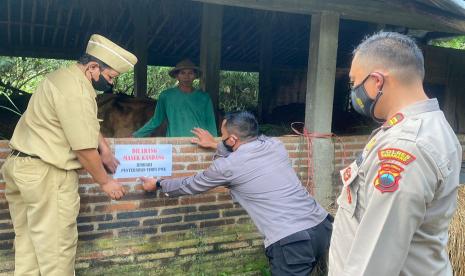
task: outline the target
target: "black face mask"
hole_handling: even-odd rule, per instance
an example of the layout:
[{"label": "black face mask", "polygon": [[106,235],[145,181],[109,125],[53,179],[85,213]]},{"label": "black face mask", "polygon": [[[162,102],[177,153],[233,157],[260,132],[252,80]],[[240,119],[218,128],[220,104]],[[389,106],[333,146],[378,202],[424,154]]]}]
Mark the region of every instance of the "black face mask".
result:
[{"label": "black face mask", "polygon": [[100,72],[99,78],[96,82],[92,77],[92,85],[95,90],[107,92],[106,91],[112,90],[113,86],[113,85],[108,82]]},{"label": "black face mask", "polygon": [[365,88],[364,89],[364,84],[370,76],[369,74],[360,84],[355,87],[351,88],[351,102],[354,109],[360,114],[372,118],[375,122],[382,123],[385,121],[377,118],[374,114],[375,107],[380,97],[383,95],[382,88],[379,90],[374,100],[369,97],[367,92]]},{"label": "black face mask", "polygon": [[225,139],[222,141],[222,142],[225,147],[229,152],[233,152],[233,149],[234,145],[232,146],[228,145],[226,142],[229,138],[229,137]]}]

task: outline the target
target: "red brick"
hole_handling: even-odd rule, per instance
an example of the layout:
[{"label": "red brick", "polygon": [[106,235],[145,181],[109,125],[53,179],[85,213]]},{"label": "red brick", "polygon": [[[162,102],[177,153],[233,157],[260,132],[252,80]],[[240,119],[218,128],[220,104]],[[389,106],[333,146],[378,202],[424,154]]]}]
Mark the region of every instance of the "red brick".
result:
[{"label": "red brick", "polygon": [[140,208],[149,208],[165,206],[174,206],[179,204],[178,198],[160,198],[162,199],[152,200],[147,200],[140,202]]},{"label": "red brick", "polygon": [[199,158],[195,155],[182,155],[180,156],[173,156],[173,163],[191,162],[197,162]]},{"label": "red brick", "polygon": [[344,150],[354,149],[361,150],[364,148],[364,144],[348,144],[347,146],[347,143],[344,147]]},{"label": "red brick", "polygon": [[173,164],[172,170],[175,171],[181,171],[185,169],[185,165],[179,164]]},{"label": "red brick", "polygon": [[124,203],[120,203],[116,204],[116,203],[105,205],[99,205],[94,208],[95,212],[109,212],[118,211],[133,210],[137,208],[137,204],[136,206],[135,202],[126,202]]},{"label": "red brick", "polygon": [[180,199],[180,204],[182,205],[191,204],[202,203],[211,202],[215,202],[216,200],[216,196],[214,195],[205,195],[201,196],[196,196],[188,197],[184,197]]},{"label": "red brick", "polygon": [[193,163],[195,164],[190,164],[187,166],[187,170],[203,170],[207,169],[210,165],[210,163]]},{"label": "red brick", "polygon": [[232,199],[230,195],[228,194],[218,194],[217,196],[217,200],[220,201],[230,201]]},{"label": "red brick", "polygon": [[210,164],[213,160],[213,157],[215,156],[211,155],[201,155],[203,156],[199,156],[200,162],[210,162]]},{"label": "red brick", "polygon": [[92,203],[99,203],[110,202],[110,198],[108,196],[104,195],[81,195],[80,197],[81,204]]},{"label": "red brick", "polygon": [[308,154],[307,153],[306,151],[302,151],[298,152],[290,152],[289,154],[289,158],[306,158]]},{"label": "red brick", "polygon": [[197,173],[193,173],[191,172],[187,173],[175,172],[177,173],[173,173],[172,178],[179,178],[183,177],[182,178],[191,176],[196,174]]},{"label": "red brick", "polygon": [[81,214],[85,213],[89,213],[91,212],[91,208],[90,205],[80,205],[80,209],[79,213]]},{"label": "red brick", "polygon": [[294,144],[290,145],[285,145],[287,151],[293,151],[297,150],[297,146]]},{"label": "red brick", "polygon": [[80,177],[79,180],[79,184],[92,184],[96,183],[95,180],[91,177]]},{"label": "red brick", "polygon": [[7,140],[0,140],[0,148],[9,148],[9,141]]},{"label": "red brick", "polygon": [[5,183],[0,183],[0,190],[5,190]]},{"label": "red brick", "polygon": [[217,187],[213,189],[208,191],[207,193],[220,193],[229,192],[229,189],[223,186],[218,186],[220,187]]},{"label": "red brick", "polygon": [[213,152],[213,150],[209,150],[201,148],[197,146],[183,146],[180,148],[180,152],[183,153],[198,153],[209,152]]}]

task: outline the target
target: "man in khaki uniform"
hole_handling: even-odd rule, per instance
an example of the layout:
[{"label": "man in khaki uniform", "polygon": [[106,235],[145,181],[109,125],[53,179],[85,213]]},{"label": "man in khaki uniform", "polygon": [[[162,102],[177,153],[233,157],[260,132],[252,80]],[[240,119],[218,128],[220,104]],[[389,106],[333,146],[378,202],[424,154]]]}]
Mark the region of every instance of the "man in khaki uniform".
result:
[{"label": "man in khaki uniform", "polygon": [[99,131],[95,90],[105,90],[111,87],[114,78],[132,68],[137,61],[136,57],[104,37],[94,34],[90,39],[85,54],[78,63],[51,73],[40,83],[32,97],[26,110],[17,125],[10,143],[12,151],[3,167],[3,175],[6,182],[6,194],[15,231],[15,275],[51,275],[62,276],[73,275],[77,240],[77,228],[76,219],[79,211],[78,178],[77,169],[84,167],[101,187],[103,191],[113,199],[120,199],[126,192],[118,182],[107,175],[104,167],[113,172],[118,164]]},{"label": "man in khaki uniform", "polygon": [[396,33],[381,32],[364,40],[354,52],[350,75],[353,86],[351,93],[352,104],[355,110],[385,124],[373,132],[360,157],[349,166],[341,171],[342,192],[338,199],[339,208],[335,219],[329,258],[329,275],[342,276],[447,275],[453,275],[446,249],[449,222],[456,208],[456,200],[462,151],[461,146],[439,107],[437,99],[428,99],[423,89],[424,67],[423,55],[413,40],[406,36]]}]

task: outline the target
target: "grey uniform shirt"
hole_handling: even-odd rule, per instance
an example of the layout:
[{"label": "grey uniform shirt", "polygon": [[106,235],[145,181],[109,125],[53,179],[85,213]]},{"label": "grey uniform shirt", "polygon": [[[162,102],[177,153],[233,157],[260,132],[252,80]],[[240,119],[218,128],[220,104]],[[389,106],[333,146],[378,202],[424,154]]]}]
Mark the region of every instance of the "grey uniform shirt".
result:
[{"label": "grey uniform shirt", "polygon": [[161,182],[162,190],[170,196],[190,195],[200,193],[219,186],[225,186],[229,188],[233,200],[238,203],[246,210],[258,229],[265,237],[264,243],[266,247],[281,239],[297,232],[317,225],[326,218],[327,213],[313,198],[302,185],[291,165],[287,152],[282,142],[275,138],[260,136],[255,140],[242,145],[235,151],[231,153],[226,150],[222,143],[218,144],[216,158],[208,169],[191,177],[174,179],[166,179]]},{"label": "grey uniform shirt", "polygon": [[352,276],[374,275],[378,276],[411,275],[417,276],[432,275],[453,275],[446,248],[448,237],[448,227],[455,210],[462,150],[456,136],[440,110],[436,99],[429,99],[407,107],[397,114],[382,127],[374,131],[360,158],[341,172],[343,185],[342,192],[338,199],[339,208],[335,220],[331,243],[329,261],[329,275],[338,276]]}]

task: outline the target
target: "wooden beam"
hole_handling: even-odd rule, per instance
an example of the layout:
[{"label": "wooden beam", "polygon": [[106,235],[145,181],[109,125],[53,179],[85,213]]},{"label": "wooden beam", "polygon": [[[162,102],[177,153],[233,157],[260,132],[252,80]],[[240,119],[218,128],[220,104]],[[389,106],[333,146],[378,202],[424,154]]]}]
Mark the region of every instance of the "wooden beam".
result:
[{"label": "wooden beam", "polygon": [[437,9],[433,12],[422,9],[420,5],[412,2],[407,6],[401,1],[386,1],[354,0],[349,1],[345,0],[316,0],[312,1],[308,0],[192,0],[205,3],[242,7],[302,14],[311,14],[325,12],[334,12],[340,14],[341,19],[348,19],[368,22],[389,24],[424,30],[454,33],[465,33],[465,19],[457,17],[444,15]]},{"label": "wooden beam", "polygon": [[147,3],[144,1],[137,1],[134,5],[132,16],[134,25],[134,52],[138,59],[138,61],[134,69],[134,86],[135,96],[141,98],[146,97],[147,85],[147,68],[148,46],[148,12],[145,8]]},{"label": "wooden beam", "polygon": [[22,47],[23,43],[23,31],[24,13],[24,0],[21,0],[20,3],[20,17],[19,34],[20,42],[19,42]]},{"label": "wooden beam", "polygon": [[204,4],[202,8],[201,45],[200,54],[200,67],[202,71],[201,82],[202,89],[210,95],[216,115],[217,123],[219,118],[218,114],[219,106],[219,87],[220,75],[221,53],[222,32],[223,20],[223,6]]},{"label": "wooden beam", "polygon": [[65,29],[63,38],[63,42],[62,44],[65,49],[67,38],[68,38],[68,34],[71,21],[73,14],[74,9],[74,5],[72,3],[71,6],[69,10],[67,20]]},{"label": "wooden beam", "polygon": [[11,45],[12,45],[11,34],[11,23],[10,25],[11,19],[11,0],[7,0],[7,11],[8,25],[7,30],[8,28],[8,44]]},{"label": "wooden beam", "polygon": [[36,17],[37,1],[35,0],[33,0],[32,7],[31,25],[30,28],[30,45],[34,45],[34,37],[35,25]]},{"label": "wooden beam", "polygon": [[[153,34],[152,34],[150,39],[148,43],[148,47],[150,48],[150,47],[161,31],[168,21],[169,17],[170,16],[166,16],[165,18],[164,16],[162,23],[158,25],[156,29]],[[149,28],[152,29],[152,28],[153,27]]]},{"label": "wooden beam", "polygon": [[258,26],[260,39],[259,62],[259,84],[258,105],[258,109],[259,121],[263,122],[267,120],[270,107],[272,91],[272,58],[273,54],[272,39],[272,25],[273,21],[272,18],[273,14],[269,12],[257,18],[257,22]]},{"label": "wooden beam", "polygon": [[[334,13],[329,13],[325,12],[320,14],[312,15],[311,20],[311,27],[307,79],[306,103],[305,116],[305,128],[311,132],[328,134],[331,133],[332,116],[336,67],[339,26],[339,15]],[[318,188],[316,194],[319,202],[326,206],[331,202],[332,190],[332,178],[334,153],[331,139],[314,139],[313,144],[313,162],[314,168],[313,184]]]},{"label": "wooden beam", "polygon": [[43,23],[44,21],[44,26],[42,30],[41,46],[42,45],[44,45],[45,41],[45,37],[47,28],[45,26],[47,23],[49,11],[50,1],[46,1],[46,6],[44,18]]},{"label": "wooden beam", "polygon": [[[86,17],[86,9],[81,9],[81,17],[79,22],[79,26],[83,26],[84,22],[84,20]],[[74,47],[77,48],[80,42],[79,39],[81,30],[77,30],[76,32],[74,44]],[[92,23],[93,21],[93,17],[91,22]],[[88,25],[91,26],[91,24]]]},{"label": "wooden beam", "polygon": [[[63,9],[59,9],[58,14],[56,21],[56,26],[59,26],[60,24],[63,13]],[[59,29],[60,28],[55,28],[53,34],[52,41],[52,45],[55,45]]]}]

